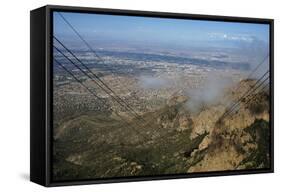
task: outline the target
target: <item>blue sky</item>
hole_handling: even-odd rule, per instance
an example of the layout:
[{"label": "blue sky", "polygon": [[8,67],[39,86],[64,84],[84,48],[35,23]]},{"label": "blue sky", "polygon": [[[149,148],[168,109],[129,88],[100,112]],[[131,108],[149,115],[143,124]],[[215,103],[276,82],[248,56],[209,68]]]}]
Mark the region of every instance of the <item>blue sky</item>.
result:
[{"label": "blue sky", "polygon": [[[158,18],[144,17],[118,16],[95,14],[61,12],[66,19],[74,26],[85,39],[112,40],[122,41],[151,42],[177,44],[203,45],[217,42],[220,46],[245,43],[246,44],[250,44],[257,41],[268,44],[269,40],[269,25],[263,24],[236,23],[232,22],[222,22],[190,20]],[[64,22],[59,15],[55,11],[54,16],[54,34],[60,36],[75,36],[73,32]]]}]

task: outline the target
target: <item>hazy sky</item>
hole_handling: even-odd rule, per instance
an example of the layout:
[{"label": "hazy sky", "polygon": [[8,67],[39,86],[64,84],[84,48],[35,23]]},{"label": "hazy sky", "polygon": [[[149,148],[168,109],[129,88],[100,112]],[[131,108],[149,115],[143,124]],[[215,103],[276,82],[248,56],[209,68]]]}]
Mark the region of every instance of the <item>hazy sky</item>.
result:
[{"label": "hazy sky", "polygon": [[[201,46],[213,44],[217,44],[219,46],[232,46],[244,44],[251,44],[254,42],[261,42],[268,45],[269,39],[269,25],[263,24],[236,23],[232,22],[219,22],[195,20],[171,19],[161,18],[122,16],[105,15],[97,14],[75,13],[61,12],[66,19],[78,30],[85,39],[89,40],[91,39],[119,41],[130,42],[147,42],[164,43],[186,45],[196,45]],[[64,22],[56,11],[54,14],[54,35],[69,37],[75,36],[73,32]]]}]

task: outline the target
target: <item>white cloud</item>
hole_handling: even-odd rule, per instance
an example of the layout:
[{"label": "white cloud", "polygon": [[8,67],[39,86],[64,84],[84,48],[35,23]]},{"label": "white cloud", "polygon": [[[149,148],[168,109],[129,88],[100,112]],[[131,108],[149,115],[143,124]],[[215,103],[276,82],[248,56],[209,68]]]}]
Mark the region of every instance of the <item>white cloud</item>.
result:
[{"label": "white cloud", "polygon": [[234,34],[218,33],[209,33],[208,35],[211,39],[216,40],[226,40],[241,41],[250,42],[254,41],[254,37],[250,35],[246,34]]}]

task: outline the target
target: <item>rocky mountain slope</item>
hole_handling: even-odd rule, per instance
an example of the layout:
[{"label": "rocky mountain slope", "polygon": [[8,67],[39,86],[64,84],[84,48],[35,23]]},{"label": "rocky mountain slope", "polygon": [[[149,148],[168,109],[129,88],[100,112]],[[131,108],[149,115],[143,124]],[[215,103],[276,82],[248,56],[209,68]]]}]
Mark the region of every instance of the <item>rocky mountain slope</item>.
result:
[{"label": "rocky mountain slope", "polygon": [[[236,88],[227,89],[219,104],[205,106],[196,113],[191,112],[186,106],[189,96],[179,95],[171,97],[164,106],[154,111],[144,113],[141,119],[130,119],[127,124],[111,112],[88,112],[84,114],[61,120],[55,130],[53,154],[54,159],[53,170],[54,180],[64,180],[78,178],[84,179],[91,178],[104,178],[128,176],[175,174],[194,172],[199,172],[242,169],[263,168],[269,167],[269,141],[270,137],[269,130],[269,96],[268,91],[259,92],[252,101],[244,100],[239,107],[239,112],[219,121],[227,106],[224,101],[236,101],[242,93],[254,84],[253,80],[239,82]],[[235,89],[236,91],[229,91]]]}]

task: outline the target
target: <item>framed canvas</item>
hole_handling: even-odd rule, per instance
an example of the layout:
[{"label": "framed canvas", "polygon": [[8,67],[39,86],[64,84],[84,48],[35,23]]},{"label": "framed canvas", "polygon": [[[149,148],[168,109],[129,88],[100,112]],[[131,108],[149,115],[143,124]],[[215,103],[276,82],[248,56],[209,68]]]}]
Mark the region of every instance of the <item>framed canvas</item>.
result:
[{"label": "framed canvas", "polygon": [[31,181],[46,186],[52,186],[181,178],[230,175],[273,172],[273,19],[266,19],[138,11],[58,6],[49,5],[31,11],[31,112],[30,177]]}]

